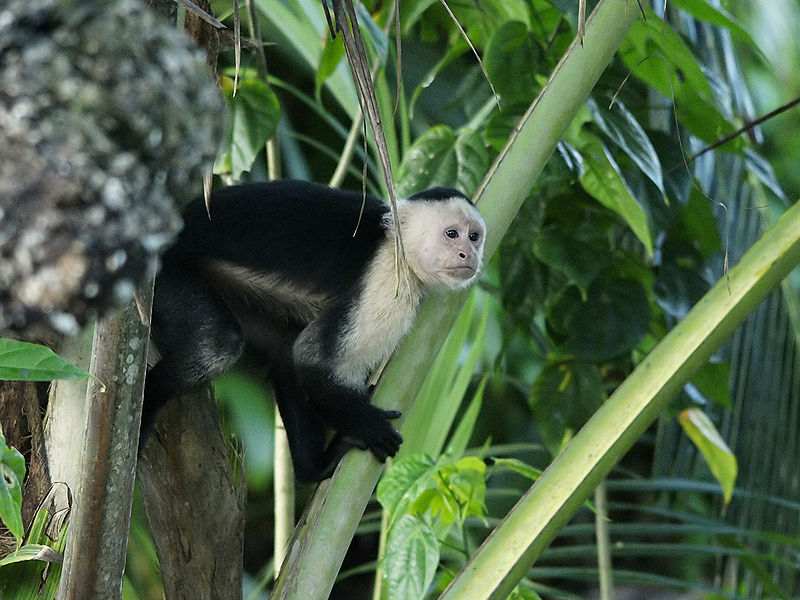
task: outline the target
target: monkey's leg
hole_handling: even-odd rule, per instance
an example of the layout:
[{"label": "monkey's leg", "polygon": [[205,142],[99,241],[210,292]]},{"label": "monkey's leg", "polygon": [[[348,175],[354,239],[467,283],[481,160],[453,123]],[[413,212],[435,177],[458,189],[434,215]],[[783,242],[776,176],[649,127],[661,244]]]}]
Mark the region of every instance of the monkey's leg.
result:
[{"label": "monkey's leg", "polygon": [[176,269],[164,269],[157,278],[153,306],[153,337],[162,359],[146,375],[140,446],[152,429],[157,411],[171,398],[206,384],[234,364],[242,352],[243,338],[240,326],[226,305],[211,287],[190,273],[178,273]]},{"label": "monkey's leg", "polygon": [[278,407],[288,439],[296,480],[306,483],[320,481],[330,476],[346,448],[335,457],[330,457],[325,448],[326,428],[323,421],[310,404],[307,396],[300,387],[292,355],[292,346],[302,326],[273,317],[261,311],[239,311],[237,316],[245,332],[248,346],[270,366],[270,378]]}]

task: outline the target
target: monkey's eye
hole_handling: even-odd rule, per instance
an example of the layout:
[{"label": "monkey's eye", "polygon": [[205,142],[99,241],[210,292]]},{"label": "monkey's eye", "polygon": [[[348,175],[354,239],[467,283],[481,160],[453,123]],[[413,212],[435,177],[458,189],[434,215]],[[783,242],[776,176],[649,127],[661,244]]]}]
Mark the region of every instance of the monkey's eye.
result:
[{"label": "monkey's eye", "polygon": [[453,229],[449,229],[445,231],[445,234],[448,238],[455,239],[459,237],[457,230]]},{"label": "monkey's eye", "polygon": [[479,233],[475,232],[471,232],[469,235],[469,239],[474,242],[479,240],[480,236]]}]

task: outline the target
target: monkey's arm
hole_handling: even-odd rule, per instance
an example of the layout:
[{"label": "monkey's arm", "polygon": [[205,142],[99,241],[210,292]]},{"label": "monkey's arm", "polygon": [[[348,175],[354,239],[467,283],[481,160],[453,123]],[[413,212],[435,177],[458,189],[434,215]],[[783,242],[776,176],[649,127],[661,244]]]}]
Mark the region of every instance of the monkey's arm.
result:
[{"label": "monkey's arm", "polygon": [[398,418],[401,413],[393,410],[382,410],[371,404],[368,388],[364,384],[355,385],[338,381],[333,373],[323,365],[306,362],[297,366],[298,380],[323,422],[336,431],[342,441],[354,447],[371,451],[381,463],[396,454],[402,441],[402,437],[389,421]]}]

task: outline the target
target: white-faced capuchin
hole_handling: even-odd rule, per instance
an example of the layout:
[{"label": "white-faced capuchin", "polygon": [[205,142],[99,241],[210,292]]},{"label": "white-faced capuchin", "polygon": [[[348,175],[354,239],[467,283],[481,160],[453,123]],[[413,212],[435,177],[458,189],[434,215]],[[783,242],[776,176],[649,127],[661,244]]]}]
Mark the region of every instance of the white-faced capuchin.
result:
[{"label": "white-faced capuchin", "polygon": [[[382,410],[372,405],[366,380],[373,369],[390,356],[410,328],[421,299],[430,291],[462,289],[475,281],[481,271],[485,232],[484,220],[470,201],[459,191],[437,187],[397,202],[399,223],[395,223],[388,205],[368,195],[362,212],[362,194],[301,181],[280,181],[227,187],[212,193],[209,215],[201,198],[190,205],[184,214],[185,226],[174,245],[165,252],[156,282],[153,309],[153,338],[161,359],[147,375],[142,435],[151,430],[156,410],[172,397],[206,384],[232,366],[246,347],[267,363],[278,406],[286,429],[297,480],[318,481],[329,477],[345,452],[352,447],[370,450],[380,462],[396,454],[402,439],[390,421],[400,416],[400,412]],[[406,260],[395,260],[395,234],[400,229]],[[333,429],[334,437],[326,444],[327,429]]]}]

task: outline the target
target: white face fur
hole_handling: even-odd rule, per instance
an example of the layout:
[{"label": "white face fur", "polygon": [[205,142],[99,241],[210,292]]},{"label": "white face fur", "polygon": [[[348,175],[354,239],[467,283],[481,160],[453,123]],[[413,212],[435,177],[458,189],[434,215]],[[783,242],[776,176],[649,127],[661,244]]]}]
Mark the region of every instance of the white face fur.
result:
[{"label": "white face fur", "polygon": [[481,271],[485,236],[485,223],[477,209],[463,198],[455,197],[447,200],[405,200],[398,203],[404,249],[409,266],[425,287],[433,288],[458,289],[466,287],[476,280]]}]

